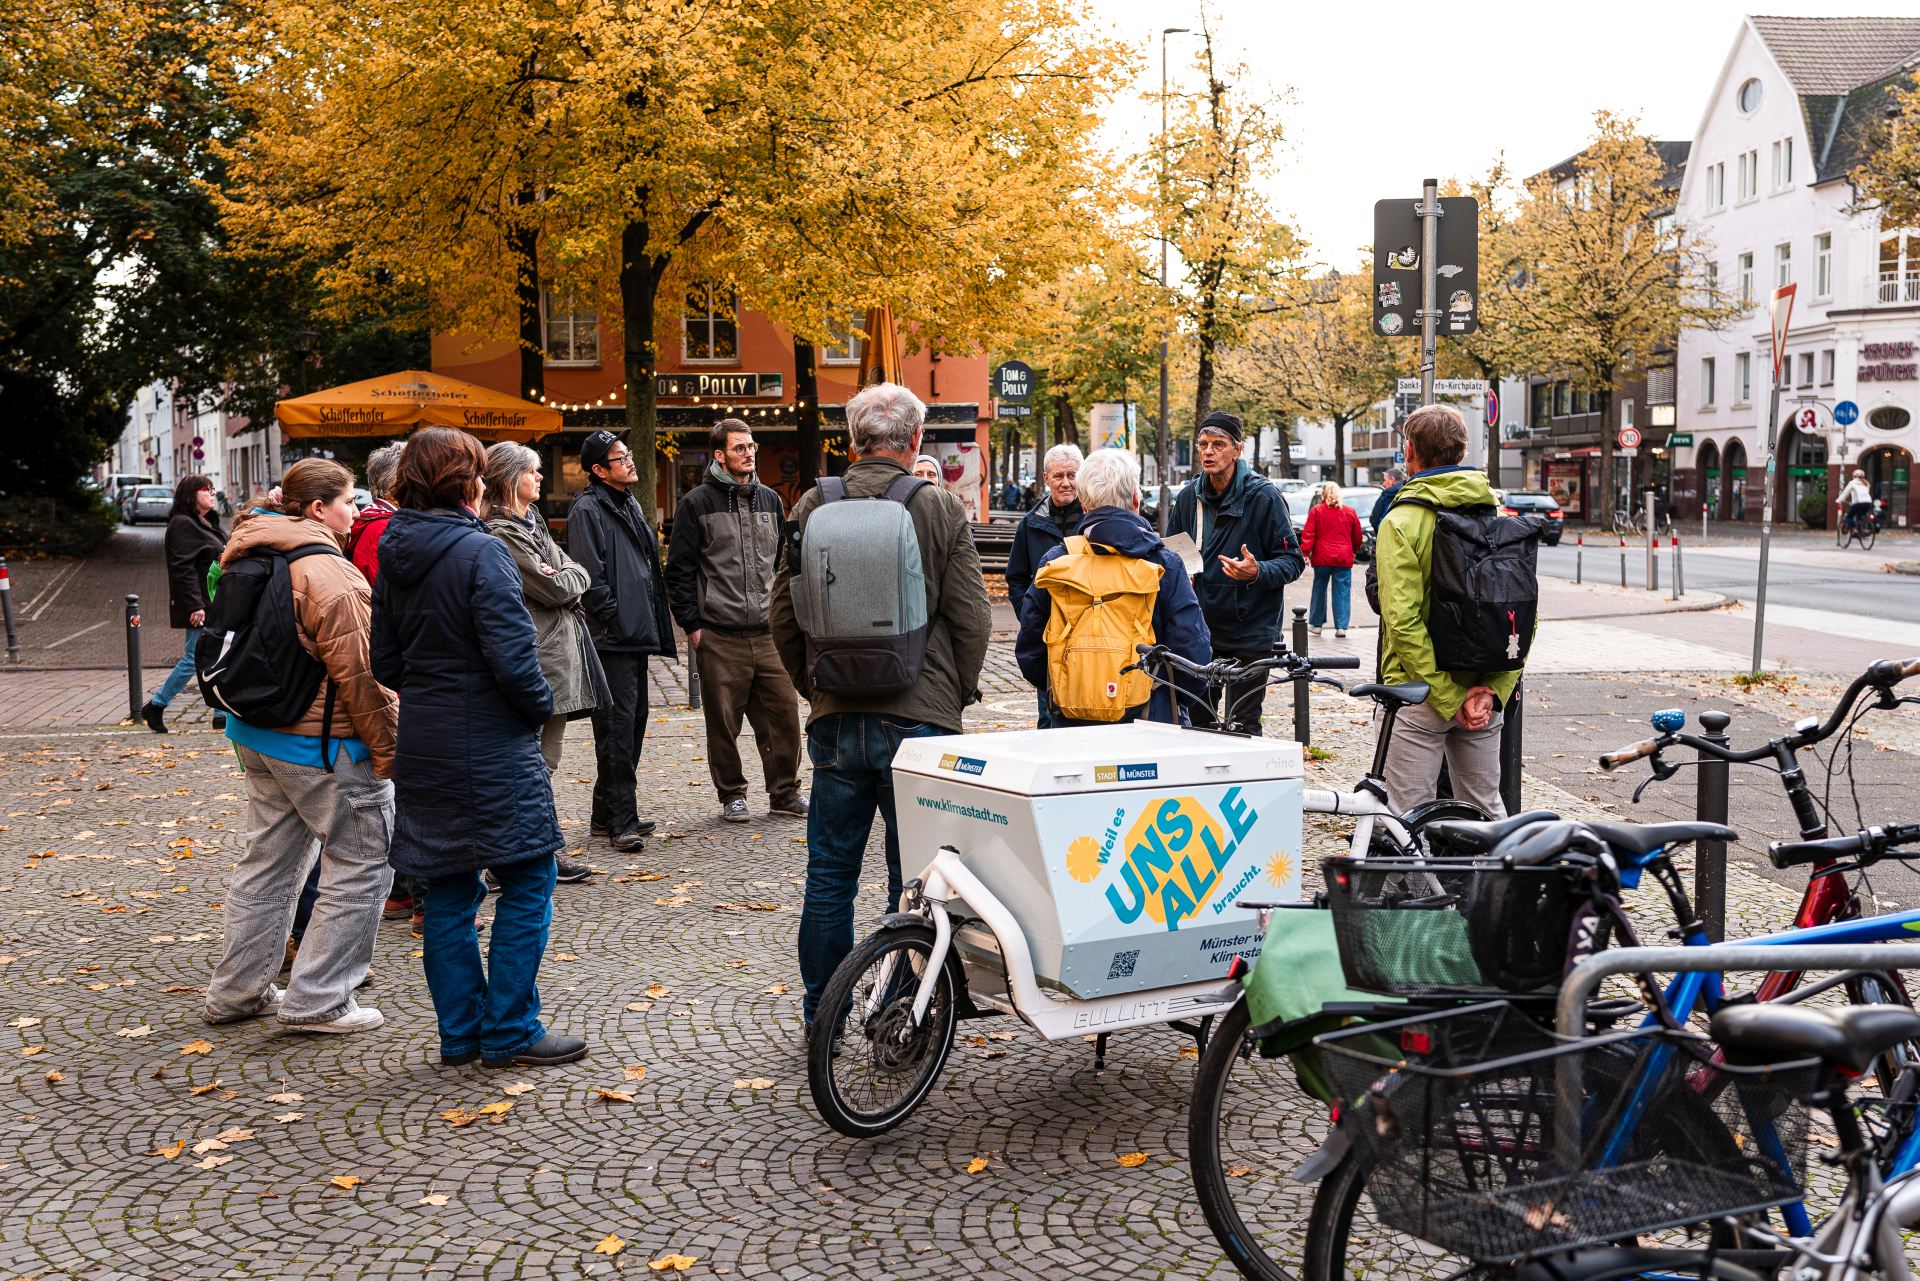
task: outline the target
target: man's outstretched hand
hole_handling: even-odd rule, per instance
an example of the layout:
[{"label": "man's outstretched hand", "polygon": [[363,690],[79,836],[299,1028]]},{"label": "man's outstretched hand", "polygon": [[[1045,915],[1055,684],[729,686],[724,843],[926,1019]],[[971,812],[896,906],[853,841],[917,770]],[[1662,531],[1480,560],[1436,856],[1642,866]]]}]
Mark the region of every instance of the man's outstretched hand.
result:
[{"label": "man's outstretched hand", "polygon": [[1218,557],[1226,575],[1238,581],[1252,581],[1258,576],[1259,562],[1252,554],[1244,543],[1241,548],[1241,556],[1237,558],[1222,555]]}]

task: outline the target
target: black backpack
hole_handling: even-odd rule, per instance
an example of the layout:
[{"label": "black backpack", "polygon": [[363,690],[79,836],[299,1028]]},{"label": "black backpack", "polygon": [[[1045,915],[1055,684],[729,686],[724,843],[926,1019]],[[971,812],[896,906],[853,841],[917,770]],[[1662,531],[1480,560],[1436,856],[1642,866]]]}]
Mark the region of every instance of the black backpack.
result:
[{"label": "black backpack", "polygon": [[1547,523],[1540,517],[1503,517],[1491,503],[1450,509],[1411,495],[1399,501],[1433,510],[1435,521],[1430,567],[1428,629],[1439,670],[1451,672],[1489,672],[1519,670],[1524,666],[1534,632],[1538,606],[1537,549]]},{"label": "black backpack", "polygon": [[311,554],[343,555],[335,547],[310,543],[287,552],[258,548],[223,569],[194,654],[199,684],[204,700],[255,727],[278,728],[297,723],[310,707],[323,679],[327,682],[321,741],[322,757],[331,771],[329,743],[335,688],[322,663],[310,655],[301,643],[294,611],[289,564]]}]

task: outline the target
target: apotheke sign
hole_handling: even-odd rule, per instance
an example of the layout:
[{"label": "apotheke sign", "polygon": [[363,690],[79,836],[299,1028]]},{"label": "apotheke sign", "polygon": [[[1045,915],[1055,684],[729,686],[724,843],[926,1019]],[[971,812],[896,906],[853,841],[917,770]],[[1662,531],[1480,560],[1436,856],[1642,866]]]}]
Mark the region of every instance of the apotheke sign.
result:
[{"label": "apotheke sign", "polygon": [[1920,381],[1920,363],[1915,360],[1915,344],[1910,341],[1864,343],[1861,347],[1857,378],[1862,382]]}]

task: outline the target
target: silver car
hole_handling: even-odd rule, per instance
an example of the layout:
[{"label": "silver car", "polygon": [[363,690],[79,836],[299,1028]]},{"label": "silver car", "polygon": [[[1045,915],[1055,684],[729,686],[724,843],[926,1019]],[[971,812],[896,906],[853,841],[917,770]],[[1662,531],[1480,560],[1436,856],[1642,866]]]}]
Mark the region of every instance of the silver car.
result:
[{"label": "silver car", "polygon": [[150,520],[165,523],[169,517],[173,498],[172,490],[163,485],[140,485],[129,490],[122,504],[123,523],[134,525]]}]

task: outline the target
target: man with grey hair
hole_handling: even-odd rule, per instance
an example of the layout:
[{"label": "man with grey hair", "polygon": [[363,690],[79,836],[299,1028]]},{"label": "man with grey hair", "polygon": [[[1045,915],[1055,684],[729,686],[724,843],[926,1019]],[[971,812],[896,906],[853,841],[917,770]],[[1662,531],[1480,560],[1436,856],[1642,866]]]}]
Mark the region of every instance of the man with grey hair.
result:
[{"label": "man with grey hair", "polygon": [[371,585],[376,580],[378,572],[377,546],[389,518],[397,508],[388,498],[404,448],[404,442],[395,442],[377,448],[369,454],[365,468],[366,487],[372,499],[369,506],[358,513],[348,537],[347,548],[349,556]]},{"label": "man with grey hair", "polygon": [[[903,501],[918,547],[926,601],[925,655],[912,685],[900,692],[853,694],[816,689],[809,669],[808,642],[796,616],[793,578],[806,553],[807,523],[826,498],[819,486],[800,497],[793,510],[788,545],[776,578],[770,612],[771,631],[783,664],[801,694],[811,701],[805,739],[813,773],[807,837],[809,864],[797,946],[805,990],[803,1016],[812,1027],[823,987],[854,944],[853,906],[875,811],[885,824],[888,909],[898,903],[903,883],[891,776],[891,760],[904,739],[962,733],[962,708],[975,700],[990,633],[990,609],[963,502],[940,486],[912,480]],[[889,490],[907,476],[920,447],[926,407],[909,389],[884,382],[861,391],[845,406],[853,462],[841,479],[847,499],[884,500]],[[827,1011],[828,1020],[837,1030],[843,1012]]]},{"label": "man with grey hair", "polygon": [[[1160,567],[1159,588],[1152,605],[1151,626],[1154,641],[1193,663],[1205,664],[1213,658],[1209,634],[1195,590],[1178,555],[1167,548],[1151,524],[1141,516],[1140,462],[1130,451],[1108,448],[1094,451],[1077,470],[1077,495],[1086,512],[1072,532],[1075,542],[1058,544],[1042,557],[1040,568],[1072,556],[1133,558]],[[1055,604],[1051,590],[1036,583],[1015,604],[1021,621],[1015,655],[1023,674],[1038,689],[1044,716],[1042,728],[1095,723],[1070,719],[1049,702],[1052,660],[1046,634]],[[1189,708],[1203,705],[1204,687],[1177,673],[1173,677],[1187,696],[1179,700],[1164,686],[1155,686],[1146,705],[1129,708],[1121,719],[1131,721],[1138,717],[1173,724],[1186,723]],[[1112,675],[1102,674],[1095,684],[1115,679]]]},{"label": "man with grey hair", "polygon": [[[1077,527],[1085,509],[1077,492],[1076,479],[1083,461],[1082,451],[1073,443],[1059,443],[1050,448],[1043,458],[1041,479],[1045,492],[1041,499],[1022,519],[1011,546],[1004,575],[1009,601],[1017,616],[1038,567]],[[1048,706],[1044,691],[1039,698],[1038,728],[1048,728]]]},{"label": "man with grey hair", "polygon": [[1406,480],[1407,474],[1404,467],[1396,465],[1388,468],[1382,475],[1382,491],[1377,497],[1370,514],[1369,520],[1373,533],[1377,537],[1381,523],[1392,503],[1395,490]]}]

